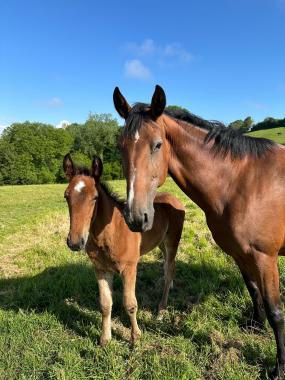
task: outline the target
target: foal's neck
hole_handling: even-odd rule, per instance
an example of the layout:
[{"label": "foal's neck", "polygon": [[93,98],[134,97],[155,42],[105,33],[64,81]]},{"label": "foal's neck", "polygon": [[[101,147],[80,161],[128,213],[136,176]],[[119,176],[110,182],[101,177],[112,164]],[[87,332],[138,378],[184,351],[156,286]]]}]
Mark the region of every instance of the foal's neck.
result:
[{"label": "foal's neck", "polygon": [[121,206],[106,190],[104,186],[103,187],[100,183],[97,185],[98,195],[98,199],[97,210],[95,218],[93,220],[93,225],[96,227],[100,227],[100,229],[104,228],[107,225],[118,215],[121,213]]},{"label": "foal's neck", "polygon": [[220,155],[214,155],[211,150],[213,142],[205,144],[205,138],[208,131],[184,122],[178,122],[171,118],[164,116],[166,135],[170,148],[170,156],[168,169],[169,173],[182,190],[197,204],[206,212],[222,213],[230,193],[230,189],[243,163],[233,161],[230,156],[223,157]]}]

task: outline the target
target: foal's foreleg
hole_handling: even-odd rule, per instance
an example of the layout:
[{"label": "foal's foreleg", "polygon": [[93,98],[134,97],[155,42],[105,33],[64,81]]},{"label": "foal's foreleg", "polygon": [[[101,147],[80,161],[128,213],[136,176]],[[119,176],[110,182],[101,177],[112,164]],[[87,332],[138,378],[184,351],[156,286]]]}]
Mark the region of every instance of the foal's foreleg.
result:
[{"label": "foal's foreleg", "polygon": [[164,243],[162,247],[161,248],[163,252],[165,261],[164,266],[164,288],[162,298],[159,305],[158,312],[160,312],[166,309],[167,307],[169,292],[170,289],[173,285],[173,280],[175,272],[175,258],[177,251],[177,247],[173,247]]},{"label": "foal's foreleg", "polygon": [[136,265],[128,265],[121,274],[123,282],[123,300],[125,309],[130,319],[131,325],[131,339],[133,343],[141,336],[141,332],[138,326],[137,321],[137,302],[135,292],[136,278],[137,270]]},{"label": "foal's foreleg", "polygon": [[113,273],[103,271],[95,270],[96,276],[98,282],[99,290],[99,298],[102,315],[102,331],[100,341],[101,346],[105,346],[111,339],[111,322],[112,300],[112,293]]}]

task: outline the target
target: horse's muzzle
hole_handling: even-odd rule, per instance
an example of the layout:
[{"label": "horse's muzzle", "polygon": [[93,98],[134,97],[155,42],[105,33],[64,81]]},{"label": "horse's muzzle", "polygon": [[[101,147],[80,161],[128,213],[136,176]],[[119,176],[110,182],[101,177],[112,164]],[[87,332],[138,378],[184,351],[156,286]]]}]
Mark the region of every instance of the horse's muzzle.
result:
[{"label": "horse's muzzle", "polygon": [[153,211],[144,210],[141,212],[134,213],[126,206],[123,213],[126,222],[128,226],[132,232],[145,232],[151,229],[153,224],[153,219],[154,215]]},{"label": "horse's muzzle", "polygon": [[84,238],[80,238],[76,243],[72,242],[70,235],[68,235],[67,240],[67,244],[69,248],[73,251],[79,251],[84,249],[85,247],[86,242]]}]

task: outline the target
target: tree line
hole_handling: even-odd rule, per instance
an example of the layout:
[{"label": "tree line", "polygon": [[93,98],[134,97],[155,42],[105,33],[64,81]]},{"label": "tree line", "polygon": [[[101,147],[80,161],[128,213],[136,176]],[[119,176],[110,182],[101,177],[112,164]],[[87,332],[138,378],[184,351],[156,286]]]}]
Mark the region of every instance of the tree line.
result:
[{"label": "tree line", "polygon": [[[120,154],[117,146],[117,142],[120,131],[120,127],[117,121],[109,114],[90,114],[84,124],[73,123],[63,128],[56,128],[52,125],[31,122],[15,123],[5,129],[0,137],[0,185],[7,184],[28,184],[59,183],[65,181],[62,165],[62,161],[65,154],[71,152],[75,162],[88,167],[92,158],[95,154],[100,156],[104,163],[104,180],[123,178]],[[276,119],[269,117],[258,123],[254,124],[253,120],[250,116],[242,120],[237,120],[229,124],[232,128],[238,129],[243,133],[250,131],[280,127],[285,127],[285,119]],[[181,108],[176,106],[170,106],[174,108]]]},{"label": "tree line", "polygon": [[260,130],[269,129],[280,127],[285,127],[285,118],[281,119],[270,117],[265,118],[262,122],[254,123],[253,119],[249,116],[244,119],[244,120],[240,119],[233,122],[228,125],[233,128],[238,129],[243,133]]},{"label": "tree line", "polygon": [[120,157],[117,146],[117,141],[120,130],[118,123],[110,114],[90,114],[85,123],[81,124],[76,123],[68,125],[64,128],[56,128],[49,124],[27,122],[21,123],[15,123],[5,129],[0,138],[0,184],[31,184],[54,183],[64,182],[65,178],[62,168],[62,161],[65,154],[70,152],[75,162],[81,165],[89,166],[92,158],[95,154],[99,155],[104,163],[104,178],[108,180],[122,178],[122,171]]}]

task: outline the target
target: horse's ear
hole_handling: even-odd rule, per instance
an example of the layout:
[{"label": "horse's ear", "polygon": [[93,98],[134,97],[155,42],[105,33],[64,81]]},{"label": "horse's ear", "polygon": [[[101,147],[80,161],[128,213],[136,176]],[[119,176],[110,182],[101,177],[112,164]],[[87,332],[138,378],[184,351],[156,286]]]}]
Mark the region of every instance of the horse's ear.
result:
[{"label": "horse's ear", "polygon": [[93,157],[92,166],[92,176],[97,180],[99,180],[101,176],[103,171],[103,166],[102,161],[99,156],[95,156]]},{"label": "horse's ear", "polygon": [[75,173],[75,170],[73,162],[71,157],[69,153],[67,154],[66,154],[63,160],[63,168],[65,175],[69,181],[74,175]]},{"label": "horse's ear", "polygon": [[121,93],[118,87],[117,86],[114,90],[113,95],[113,99],[114,105],[119,115],[125,119],[127,118],[131,109],[130,105],[128,103],[124,97]]},{"label": "horse's ear", "polygon": [[165,108],[166,104],[166,96],[164,90],[158,85],[156,85],[154,93],[152,97],[151,106],[151,113],[154,120],[158,118],[163,112]]}]

